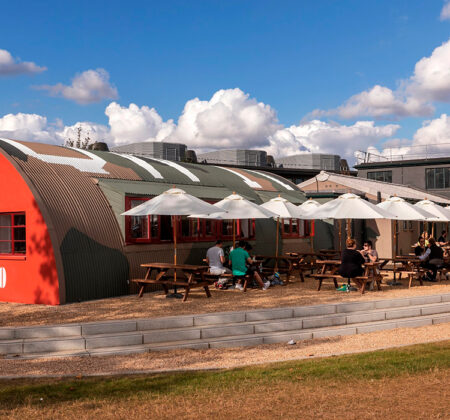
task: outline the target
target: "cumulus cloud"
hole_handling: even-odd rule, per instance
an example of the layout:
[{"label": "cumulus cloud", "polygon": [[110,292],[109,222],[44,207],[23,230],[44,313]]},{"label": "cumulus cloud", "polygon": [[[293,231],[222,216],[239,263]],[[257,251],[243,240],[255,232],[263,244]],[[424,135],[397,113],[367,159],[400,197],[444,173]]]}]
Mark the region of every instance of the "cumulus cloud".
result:
[{"label": "cumulus cloud", "polygon": [[362,116],[371,116],[377,118],[388,116],[404,117],[409,116],[422,116],[431,115],[434,110],[433,106],[416,97],[412,96],[407,97],[386,87],[377,85],[370,89],[355,95],[350,98],[342,105],[332,110],[327,111],[315,110],[310,114],[315,117],[331,115],[337,115],[344,119],[353,119]]},{"label": "cumulus cloud", "polygon": [[49,123],[46,117],[36,114],[29,114],[19,113],[17,114],[8,114],[0,118],[0,137],[4,137],[14,139],[28,141],[33,141],[60,145],[64,144],[66,140],[71,139],[75,140],[77,135],[76,129],[79,125],[83,129],[82,133],[83,137],[88,136],[94,141],[112,141],[109,131],[109,127],[103,125],[90,122],[79,122],[71,126],[64,126],[61,120],[57,120],[53,123]]},{"label": "cumulus cloud", "polygon": [[308,117],[314,117],[336,115],[344,119],[352,119],[367,116],[378,118],[387,117],[430,116],[434,111],[433,102],[450,102],[450,40],[435,49],[429,57],[424,57],[416,63],[413,75],[409,79],[401,81],[399,89],[393,90],[383,86],[377,85],[367,90],[354,95],[337,108],[329,110],[315,110]]},{"label": "cumulus cloud", "polygon": [[414,74],[411,78],[408,85],[407,90],[410,94],[416,97],[421,97],[430,101],[450,102],[450,39],[434,50],[430,57],[425,57],[416,63]]},{"label": "cumulus cloud", "polygon": [[30,74],[39,73],[46,70],[48,68],[39,66],[32,62],[23,62],[18,59],[13,57],[9,51],[0,48],[0,76],[13,76],[21,74]]},{"label": "cumulus cloud", "polygon": [[373,121],[359,121],[352,125],[342,125],[335,122],[326,122],[318,120],[314,120],[309,122],[291,126],[277,131],[274,135],[270,137],[270,145],[266,150],[275,156],[286,156],[305,152],[309,152],[337,154],[343,157],[352,157],[355,149],[360,148],[364,149],[382,139],[393,136],[400,127],[399,125],[391,124],[377,127]]},{"label": "cumulus cloud", "polygon": [[184,143],[192,147],[201,149],[246,148],[264,147],[269,145],[269,137],[280,127],[275,110],[269,106],[250,97],[241,90],[237,88],[217,91],[209,101],[203,101],[197,98],[188,101],[180,117],[175,131],[169,138],[173,141]]},{"label": "cumulus cloud", "polygon": [[[450,116],[443,113],[440,117],[432,120],[425,121],[422,126],[414,134],[412,140],[402,139],[394,139],[383,144],[383,148],[380,150],[372,146],[367,148],[367,152],[371,155],[369,157],[365,156],[366,160],[368,158],[372,161],[399,160],[404,159],[418,159],[428,157],[437,157],[450,154]],[[357,157],[360,161],[364,158],[364,154],[358,154]]]},{"label": "cumulus cloud", "polygon": [[148,141],[162,141],[172,134],[175,129],[175,125],[172,119],[165,122],[155,109],[147,106],[138,107],[137,105],[131,104],[127,107],[121,107],[118,103],[114,102],[107,106],[105,113],[109,117],[110,135],[114,140],[114,144],[117,145],[128,143]]},{"label": "cumulus cloud", "polygon": [[444,5],[441,11],[440,16],[440,20],[442,21],[446,20],[450,20],[450,2],[447,1]]},{"label": "cumulus cloud", "polygon": [[344,157],[350,157],[356,148],[365,148],[379,140],[393,136],[399,127],[393,124],[378,126],[372,121],[360,121],[350,125],[315,120],[288,127],[284,127],[279,123],[274,109],[250,97],[239,89],[231,89],[217,91],[209,101],[202,101],[197,98],[187,102],[177,124],[172,120],[165,121],[154,108],[132,104],[127,107],[112,101],[106,108],[105,113],[108,118],[108,126],[91,122],[79,122],[67,127],[60,121],[49,124],[45,117],[34,114],[10,114],[0,119],[0,135],[14,139],[38,141],[57,144],[62,144],[68,139],[76,140],[76,127],[81,126],[83,130],[83,139],[88,133],[92,141],[106,141],[110,147],[129,143],[147,141],[158,141],[181,142],[199,152],[225,148],[262,149],[275,156],[283,156],[305,152],[317,152],[338,154]]},{"label": "cumulus cloud", "polygon": [[109,81],[109,73],[105,70],[100,68],[95,70],[88,70],[76,75],[72,80],[72,85],[64,85],[61,83],[54,85],[45,85],[35,86],[35,89],[47,91],[51,96],[62,97],[66,99],[71,100],[83,105],[100,102],[105,99],[118,99],[118,94],[117,90]]}]

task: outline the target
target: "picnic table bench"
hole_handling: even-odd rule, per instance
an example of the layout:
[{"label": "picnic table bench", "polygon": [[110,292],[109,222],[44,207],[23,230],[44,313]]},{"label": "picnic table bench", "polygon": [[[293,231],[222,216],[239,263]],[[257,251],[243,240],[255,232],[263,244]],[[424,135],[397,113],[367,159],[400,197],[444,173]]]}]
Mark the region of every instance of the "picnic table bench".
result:
[{"label": "picnic table bench", "polygon": [[[191,289],[197,287],[203,287],[208,298],[212,296],[208,288],[211,284],[205,276],[205,273],[209,270],[209,266],[199,265],[176,264],[170,263],[157,263],[147,263],[141,264],[141,267],[146,268],[146,276],[142,279],[132,279],[131,281],[139,286],[139,297],[143,296],[145,286],[152,284],[161,285],[166,295],[168,294],[169,286],[184,287],[185,291],[182,302],[186,301]],[[156,272],[155,278],[152,278],[152,272]]]},{"label": "picnic table bench", "polygon": [[[337,279],[345,280],[347,279],[336,273],[342,261],[334,260],[321,260],[316,263],[321,266],[320,272],[310,276],[319,280],[318,291],[320,291],[323,280],[328,278],[332,279],[336,288],[338,288]],[[351,278],[357,285],[361,293],[364,294],[367,282],[371,282],[376,283],[378,290],[381,290],[381,281],[382,277],[378,271],[378,267],[382,262],[370,262],[365,264],[365,270],[364,275]]]}]

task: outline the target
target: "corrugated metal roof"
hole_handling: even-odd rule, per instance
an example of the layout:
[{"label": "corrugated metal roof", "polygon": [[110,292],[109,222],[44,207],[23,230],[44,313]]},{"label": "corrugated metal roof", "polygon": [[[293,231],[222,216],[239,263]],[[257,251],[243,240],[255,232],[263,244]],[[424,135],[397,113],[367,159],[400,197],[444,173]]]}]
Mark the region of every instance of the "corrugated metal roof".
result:
[{"label": "corrugated metal roof", "polygon": [[[93,151],[86,151],[49,145],[0,139],[0,152],[10,156],[18,165],[26,182],[32,185],[46,211],[42,213],[52,219],[46,223],[53,227],[52,242],[55,254],[63,261],[58,275],[64,282],[60,288],[67,294],[61,297],[61,303],[127,294],[130,261],[143,259],[143,247],[124,247],[123,225],[120,221],[120,209],[124,207],[125,195],[157,195],[175,184],[198,197],[217,201],[235,191],[258,204],[279,194],[295,202],[304,202],[304,194],[296,187],[292,192],[285,185],[292,185],[281,177],[256,171],[237,170],[231,172],[220,167],[182,163],[173,164],[169,162],[139,157],[144,162],[152,167],[154,172],[145,164],[114,153]],[[258,188],[252,187],[252,183],[259,184]],[[156,178],[158,172],[162,177]]]},{"label": "corrugated metal roof", "polygon": [[426,198],[437,203],[450,204],[450,200],[446,198],[420,189],[399,184],[390,183],[345,175],[341,175],[322,171],[316,176],[297,185],[301,189],[311,184],[316,182],[316,177],[318,181],[329,181],[337,183],[361,192],[368,193],[376,197],[379,191],[383,199],[396,195],[405,199],[418,200],[422,200]]}]

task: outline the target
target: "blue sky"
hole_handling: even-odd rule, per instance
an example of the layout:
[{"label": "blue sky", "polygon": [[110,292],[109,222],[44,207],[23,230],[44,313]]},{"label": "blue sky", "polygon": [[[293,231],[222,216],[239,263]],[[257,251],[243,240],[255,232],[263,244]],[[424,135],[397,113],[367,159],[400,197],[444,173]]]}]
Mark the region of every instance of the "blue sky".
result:
[{"label": "blue sky", "polygon": [[[44,131],[52,131],[51,125],[58,119],[63,120],[60,129],[83,122],[105,126],[97,131],[113,143],[137,140],[162,139],[157,130],[146,137],[139,131],[112,135],[108,130],[116,132],[104,110],[112,101],[126,109],[131,103],[155,109],[164,123],[173,118],[173,126],[164,129],[174,133],[169,139],[192,141],[192,146],[202,149],[213,144],[218,148],[232,146],[267,147],[270,152],[281,153],[273,147],[275,124],[279,130],[316,117],[325,124],[352,126],[358,121],[373,121],[375,126],[392,128],[362,141],[364,149],[372,143],[379,148],[386,138],[402,143],[411,140],[423,123],[450,113],[448,97],[426,99],[434,110],[365,115],[359,114],[344,118],[341,113],[324,113],[342,105],[351,97],[379,85],[405,96],[397,89],[413,76],[416,63],[424,57],[430,57],[435,49],[450,40],[450,20],[440,17],[446,3],[440,0],[338,1],[151,1],[92,1],[9,2],[2,4],[2,24],[0,28],[0,49],[8,51],[16,62],[32,62],[47,70],[2,76],[0,60],[0,130],[2,134],[22,135],[32,140],[45,141],[42,137],[22,126],[2,124],[1,118],[8,114],[31,114],[46,117],[49,127],[39,127]],[[255,116],[251,122],[233,121],[230,125],[259,124],[255,120],[264,119],[266,127],[246,127],[238,140],[229,139],[237,132],[221,134],[202,125],[201,141],[181,130],[200,122],[196,115],[186,115],[185,124],[176,124],[187,102],[195,98],[209,102],[217,91],[239,88],[249,99],[268,105],[276,116]],[[88,70],[104,69],[108,75],[108,89],[82,103],[77,96],[64,91],[64,86],[70,86],[74,77]],[[318,147],[314,149],[314,138],[302,143],[306,130],[296,138],[303,146],[298,149],[334,151],[322,137],[317,141]],[[215,113],[209,116],[218,128],[227,123]],[[259,141],[257,136],[268,136],[273,140]],[[352,148],[357,149],[358,141],[351,137]],[[310,116],[316,108],[325,112]],[[51,132],[49,141],[55,142],[55,133]],[[203,111],[213,106],[204,103]]]}]

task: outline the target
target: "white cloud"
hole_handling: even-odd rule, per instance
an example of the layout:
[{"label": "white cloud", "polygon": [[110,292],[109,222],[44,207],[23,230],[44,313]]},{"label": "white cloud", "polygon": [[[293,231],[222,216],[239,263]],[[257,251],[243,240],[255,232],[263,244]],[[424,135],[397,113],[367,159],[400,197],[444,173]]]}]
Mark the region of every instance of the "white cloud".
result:
[{"label": "white cloud", "polygon": [[35,114],[29,114],[20,113],[16,114],[8,114],[0,118],[0,136],[13,139],[63,145],[69,138],[75,141],[77,136],[76,127],[82,126],[82,140],[88,135],[93,142],[98,141],[104,141],[109,142],[113,140],[109,132],[109,127],[99,124],[88,122],[79,122],[71,126],[64,126],[61,120],[56,120],[55,123],[49,123],[46,117]]},{"label": "white cloud", "polygon": [[446,20],[450,20],[450,2],[446,2],[443,7],[440,14],[440,20],[442,21]]},{"label": "white cloud", "polygon": [[342,105],[333,110],[327,111],[316,110],[311,113],[312,116],[316,116],[337,115],[344,119],[353,119],[362,116],[371,116],[377,118],[388,116],[404,117],[407,116],[420,116],[431,115],[434,110],[433,106],[415,97],[410,96],[406,97],[386,87],[377,85],[369,90],[362,92],[351,97]]},{"label": "white cloud", "polygon": [[434,112],[433,102],[450,102],[450,40],[435,49],[429,57],[424,57],[416,63],[414,73],[409,79],[401,81],[399,88],[394,91],[386,87],[377,85],[367,90],[354,95],[337,108],[329,110],[314,110],[309,117],[315,117],[335,115],[345,119],[352,119],[367,116],[376,118],[389,117],[428,116]]},{"label": "white cloud", "polygon": [[352,125],[343,125],[333,122],[329,123],[318,120],[314,120],[309,122],[294,126],[278,130],[270,139],[270,147],[266,148],[267,152],[276,156],[285,156],[300,153],[306,151],[311,152],[336,154],[347,158],[353,156],[354,150],[360,148],[365,149],[370,145],[384,138],[393,136],[400,126],[393,124],[381,126],[375,126],[374,121],[359,121]]},{"label": "white cloud", "polygon": [[55,85],[47,85],[35,86],[35,89],[48,91],[51,96],[60,96],[66,99],[71,100],[84,105],[99,102],[105,99],[118,99],[118,94],[117,90],[109,81],[109,73],[105,70],[100,68],[96,70],[88,70],[76,75],[72,80],[72,84],[70,86],[59,83]]},{"label": "white cloud", "polygon": [[128,143],[147,141],[161,141],[168,137],[175,129],[175,125],[172,120],[164,121],[154,108],[150,108],[146,106],[139,107],[134,104],[130,104],[129,107],[122,107],[118,104],[114,102],[107,106],[105,113],[109,117],[110,132],[111,136],[114,140],[114,144],[117,145]]},{"label": "white cloud", "polygon": [[229,148],[261,148],[269,145],[268,137],[275,133],[280,126],[274,109],[269,106],[250,97],[241,90],[237,88],[217,91],[209,101],[202,101],[197,98],[187,101],[175,131],[169,138],[172,141],[177,141],[186,144],[190,147],[205,150]]},{"label": "white cloud", "polygon": [[383,149],[379,150],[374,147],[368,148],[367,152],[371,153],[370,161],[390,160],[414,159],[438,157],[445,155],[449,155],[450,151],[450,116],[443,113],[440,117],[432,120],[425,121],[422,127],[417,130],[413,136],[412,140],[402,139],[394,139],[383,144]]},{"label": "white cloud", "polygon": [[23,62],[16,58],[16,59],[6,50],[0,48],[0,76],[13,76],[21,74],[30,74],[39,73],[46,70],[48,68],[39,66],[32,62]]},{"label": "white cloud", "polygon": [[412,95],[431,101],[450,102],[450,39],[434,50],[430,57],[425,57],[416,63],[414,73],[406,90]]},{"label": "white cloud", "polygon": [[0,119],[0,134],[13,139],[37,141],[60,144],[69,138],[76,141],[76,128],[80,125],[83,129],[82,139],[88,134],[92,141],[106,141],[110,147],[139,141],[170,141],[183,143],[199,152],[225,148],[262,149],[275,156],[284,156],[301,152],[317,152],[338,154],[344,157],[350,157],[355,149],[366,148],[384,138],[393,136],[400,126],[392,124],[377,127],[373,121],[361,121],[348,125],[316,120],[287,127],[280,126],[274,109],[250,97],[239,89],[231,89],[217,91],[209,101],[202,101],[196,98],[187,102],[176,126],[172,120],[164,121],[154,108],[132,104],[127,107],[112,101],[106,108],[105,113],[109,120],[108,126],[89,122],[79,122],[67,127],[60,121],[50,124],[45,117],[33,114],[10,114]]}]

